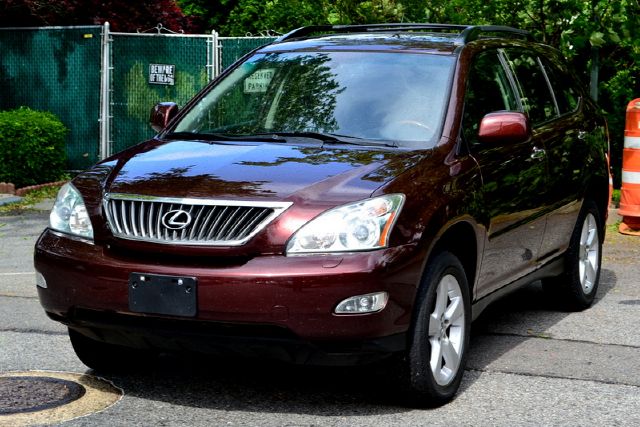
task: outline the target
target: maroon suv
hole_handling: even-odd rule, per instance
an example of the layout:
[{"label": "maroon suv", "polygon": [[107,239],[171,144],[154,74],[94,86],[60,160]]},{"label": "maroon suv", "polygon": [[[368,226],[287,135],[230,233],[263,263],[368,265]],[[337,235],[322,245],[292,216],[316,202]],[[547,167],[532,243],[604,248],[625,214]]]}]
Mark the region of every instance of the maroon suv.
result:
[{"label": "maroon suv", "polygon": [[158,350],[222,352],[316,364],[366,363],[391,357],[409,403],[420,405],[442,404],[453,397],[460,383],[468,350],[471,321],[492,301],[517,287],[539,279],[554,298],[573,309],[584,309],[593,302],[598,286],[608,200],[607,139],[605,122],[555,50],[532,41],[526,32],[506,27],[417,24],[388,24],[360,26],[306,27],[294,31],[244,57],[203,90],[180,113],[175,103],[158,104],[151,114],[158,136],[104,160],[60,189],[48,227],[37,242],[35,256],[40,301],[50,317],[67,325],[74,349],[85,365],[98,370],[118,369],[144,363]]}]

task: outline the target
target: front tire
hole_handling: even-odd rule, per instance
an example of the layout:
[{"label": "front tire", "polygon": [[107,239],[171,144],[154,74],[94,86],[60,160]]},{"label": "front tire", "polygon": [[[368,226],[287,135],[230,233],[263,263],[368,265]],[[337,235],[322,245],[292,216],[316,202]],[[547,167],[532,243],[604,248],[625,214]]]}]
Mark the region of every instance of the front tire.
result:
[{"label": "front tire", "polygon": [[543,288],[549,293],[565,308],[572,311],[581,311],[591,306],[595,298],[599,283],[602,252],[602,242],[599,210],[593,201],[587,200],[584,205],[572,234],[570,244],[565,257],[565,272],[560,276],[543,280]]},{"label": "front tire", "polygon": [[401,378],[411,406],[424,407],[440,406],[452,400],[460,385],[464,371],[469,343],[471,314],[468,282],[463,267],[458,258],[448,252],[441,252],[429,262],[420,288],[416,300],[415,312],[409,348],[404,358],[403,374]]},{"label": "front tire", "polygon": [[107,373],[122,373],[131,372],[148,368],[154,364],[150,362],[155,361],[155,356],[151,351],[138,349],[115,345],[95,340],[88,337],[73,329],[69,328],[68,332],[72,346],[77,356],[85,365],[94,370]]}]

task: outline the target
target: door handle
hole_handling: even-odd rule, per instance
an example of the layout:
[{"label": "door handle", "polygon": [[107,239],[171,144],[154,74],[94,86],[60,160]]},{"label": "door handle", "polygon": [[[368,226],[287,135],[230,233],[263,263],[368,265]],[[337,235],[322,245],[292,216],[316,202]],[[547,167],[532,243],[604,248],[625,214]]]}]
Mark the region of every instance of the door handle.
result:
[{"label": "door handle", "polygon": [[542,148],[540,148],[534,147],[532,153],[531,152],[530,158],[534,160],[538,160],[543,159],[546,155],[546,151]]}]

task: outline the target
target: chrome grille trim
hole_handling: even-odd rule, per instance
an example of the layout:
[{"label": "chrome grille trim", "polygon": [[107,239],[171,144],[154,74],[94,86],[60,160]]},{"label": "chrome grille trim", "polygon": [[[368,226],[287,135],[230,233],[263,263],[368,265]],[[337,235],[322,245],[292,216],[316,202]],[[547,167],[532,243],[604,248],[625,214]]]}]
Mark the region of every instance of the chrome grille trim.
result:
[{"label": "chrome grille trim", "polygon": [[[106,193],[103,200],[103,207],[109,227],[114,236],[123,239],[175,245],[219,246],[238,246],[243,245],[263,229],[284,211],[291,206],[293,202],[275,202],[216,200],[189,198],[172,198],[116,193]],[[163,215],[174,210],[183,210],[191,215],[191,222],[185,227],[178,230],[170,229],[163,224]]]}]

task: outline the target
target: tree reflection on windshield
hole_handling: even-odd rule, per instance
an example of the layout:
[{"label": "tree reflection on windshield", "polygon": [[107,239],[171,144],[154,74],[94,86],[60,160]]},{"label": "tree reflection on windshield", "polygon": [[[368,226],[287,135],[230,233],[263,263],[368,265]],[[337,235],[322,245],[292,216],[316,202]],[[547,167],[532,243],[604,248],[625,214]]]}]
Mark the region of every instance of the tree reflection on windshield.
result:
[{"label": "tree reflection on windshield", "polygon": [[174,129],[175,133],[207,133],[237,136],[247,136],[256,134],[310,132],[339,135],[372,141],[388,141],[390,145],[417,148],[431,148],[437,140],[447,98],[453,58],[426,54],[403,54],[371,52],[273,52],[254,55],[235,69],[213,87],[183,118]]},{"label": "tree reflection on windshield", "polygon": [[[276,55],[268,55],[265,59],[274,63],[282,62],[283,71],[278,74],[270,86],[273,98],[277,98],[277,103],[272,121],[267,114],[267,122],[265,131],[300,132],[308,131],[330,133],[334,132],[339,128],[335,116],[336,96],[344,91],[346,87],[341,87],[336,77],[329,66],[324,64],[331,60],[325,53],[316,55],[303,55],[292,58],[280,58]],[[268,114],[275,108],[271,105]]]}]

